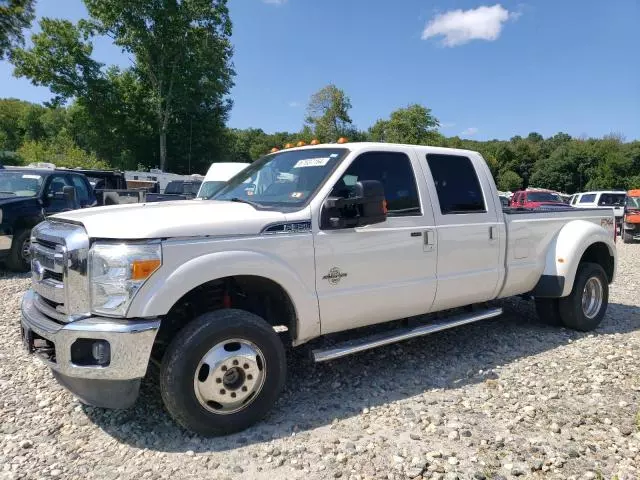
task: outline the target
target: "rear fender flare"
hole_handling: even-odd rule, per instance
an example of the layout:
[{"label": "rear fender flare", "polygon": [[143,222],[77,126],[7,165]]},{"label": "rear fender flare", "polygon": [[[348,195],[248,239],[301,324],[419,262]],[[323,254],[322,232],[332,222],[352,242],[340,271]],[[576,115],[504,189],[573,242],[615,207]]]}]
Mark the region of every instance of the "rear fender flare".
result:
[{"label": "rear fender flare", "polygon": [[567,296],[571,293],[579,263],[586,250],[593,244],[602,243],[606,245],[610,255],[614,257],[614,270],[616,262],[616,250],[612,231],[611,233],[600,226],[584,220],[575,220],[566,224],[555,237],[549,246],[546,255],[543,275],[564,277],[564,286],[561,297]]}]

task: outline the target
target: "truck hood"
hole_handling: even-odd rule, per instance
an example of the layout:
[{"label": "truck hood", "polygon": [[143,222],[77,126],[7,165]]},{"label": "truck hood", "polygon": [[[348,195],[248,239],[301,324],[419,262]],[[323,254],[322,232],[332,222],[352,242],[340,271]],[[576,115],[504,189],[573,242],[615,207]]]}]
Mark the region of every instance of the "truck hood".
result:
[{"label": "truck hood", "polygon": [[287,220],[283,212],[259,210],[247,204],[224,201],[183,200],[179,201],[108,206],[76,210],[55,215],[50,218],[82,224],[91,238],[120,239],[141,239],[227,235],[245,235],[258,234],[266,225]]}]

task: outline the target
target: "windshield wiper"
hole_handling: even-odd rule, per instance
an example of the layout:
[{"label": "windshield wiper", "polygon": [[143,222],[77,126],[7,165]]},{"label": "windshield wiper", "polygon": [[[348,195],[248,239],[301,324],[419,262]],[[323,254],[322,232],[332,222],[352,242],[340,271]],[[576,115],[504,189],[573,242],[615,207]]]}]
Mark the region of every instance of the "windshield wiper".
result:
[{"label": "windshield wiper", "polygon": [[229,199],[229,201],[239,203],[245,203],[252,206],[257,209],[261,207],[262,207],[262,205],[256,202],[255,202],[237,197],[232,197],[234,198]]},{"label": "windshield wiper", "polygon": [[7,191],[0,191],[0,194],[10,194],[15,196],[16,194],[15,192]]}]

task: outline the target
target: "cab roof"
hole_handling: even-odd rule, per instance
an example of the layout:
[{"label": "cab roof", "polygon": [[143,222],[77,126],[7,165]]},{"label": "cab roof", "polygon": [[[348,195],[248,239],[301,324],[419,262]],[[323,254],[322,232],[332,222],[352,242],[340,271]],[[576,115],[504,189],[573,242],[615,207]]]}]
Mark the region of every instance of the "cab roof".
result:
[{"label": "cab roof", "polygon": [[396,148],[412,149],[435,153],[454,155],[461,155],[478,154],[478,152],[472,150],[433,146],[423,145],[403,144],[379,142],[348,142],[344,143],[329,143],[281,149],[272,153],[280,153],[286,151],[300,151],[316,149],[337,148],[343,148],[355,152],[366,149],[377,148],[385,149]]}]

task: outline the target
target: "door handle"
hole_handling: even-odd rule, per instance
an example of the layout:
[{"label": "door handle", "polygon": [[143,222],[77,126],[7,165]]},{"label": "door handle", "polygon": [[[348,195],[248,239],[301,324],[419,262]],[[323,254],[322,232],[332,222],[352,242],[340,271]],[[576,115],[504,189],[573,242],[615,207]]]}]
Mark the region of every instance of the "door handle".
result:
[{"label": "door handle", "polygon": [[425,233],[424,237],[424,241],[425,245],[431,245],[431,247],[434,243],[434,232],[431,230],[426,230]]},{"label": "door handle", "polygon": [[490,226],[489,229],[489,239],[492,240],[496,239],[497,238],[496,227],[494,226]]},{"label": "door handle", "polygon": [[433,250],[433,246],[435,242],[435,234],[433,230],[426,230],[424,233],[424,240],[423,251],[428,252],[429,252]]},{"label": "door handle", "polygon": [[413,237],[420,237],[422,236],[422,232],[411,232],[410,236]]}]

